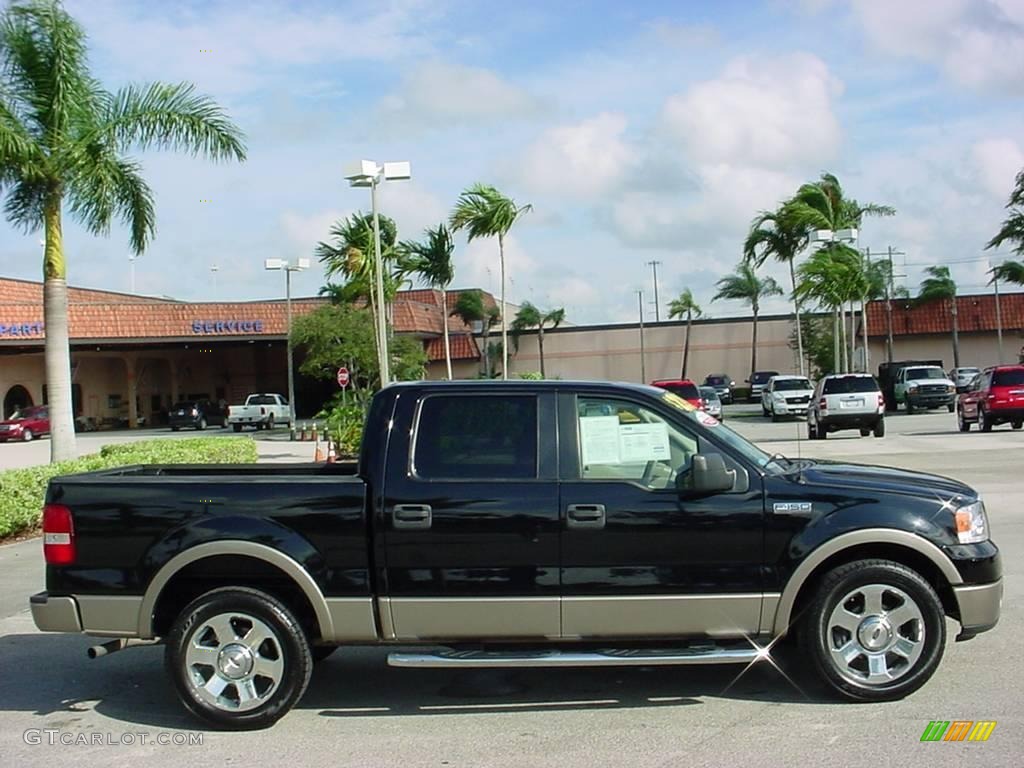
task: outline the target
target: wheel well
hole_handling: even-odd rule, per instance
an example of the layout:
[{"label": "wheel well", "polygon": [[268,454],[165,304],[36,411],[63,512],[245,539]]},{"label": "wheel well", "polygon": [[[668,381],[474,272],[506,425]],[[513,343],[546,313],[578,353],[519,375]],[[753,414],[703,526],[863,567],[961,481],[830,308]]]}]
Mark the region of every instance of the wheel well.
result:
[{"label": "wheel well", "polygon": [[905,565],[920,574],[935,590],[939,597],[946,615],[959,620],[959,608],[954,591],[942,572],[927,556],[912,549],[895,544],[878,543],[853,546],[835,553],[816,567],[800,587],[790,615],[789,626],[796,626],[813,597],[823,577],[834,568],[857,560],[874,559],[886,559]]},{"label": "wheel well", "polygon": [[261,559],[243,555],[214,555],[188,564],[176,573],[164,586],[155,604],[152,618],[154,634],[159,637],[166,635],[175,619],[190,602],[206,592],[216,588],[234,586],[258,589],[277,598],[294,613],[311,640],[320,639],[320,628],[313,606],[298,584],[279,568]]}]

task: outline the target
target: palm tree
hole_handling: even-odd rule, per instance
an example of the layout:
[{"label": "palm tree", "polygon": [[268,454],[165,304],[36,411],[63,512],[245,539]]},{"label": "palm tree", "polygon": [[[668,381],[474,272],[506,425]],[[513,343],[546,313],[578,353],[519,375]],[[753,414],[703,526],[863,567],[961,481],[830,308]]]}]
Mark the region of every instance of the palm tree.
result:
[{"label": "palm tree", "polygon": [[451,314],[459,317],[468,326],[480,321],[483,339],[484,374],[486,378],[491,379],[491,351],[489,341],[490,330],[500,321],[500,310],[494,305],[489,306],[484,302],[482,290],[471,290],[460,293]]},{"label": "palm tree", "polygon": [[842,315],[844,304],[860,293],[862,274],[859,254],[851,248],[838,244],[837,248],[823,248],[816,251],[797,269],[798,282],[795,293],[799,302],[813,300],[821,307],[831,310],[833,314],[834,365],[837,372],[849,370],[849,361],[845,319]]},{"label": "palm tree", "polygon": [[449,330],[449,314],[447,300],[447,290],[454,277],[454,266],[452,258],[454,246],[449,229],[442,223],[435,229],[425,229],[425,240],[421,242],[406,242],[401,244],[401,249],[408,257],[410,270],[423,278],[430,287],[441,291],[444,342],[447,376],[448,380],[453,379],[452,369]]},{"label": "palm tree", "polygon": [[922,281],[917,299],[921,303],[926,303],[940,301],[949,303],[950,313],[952,320],[952,336],[954,363],[955,368],[960,368],[958,330],[957,286],[951,275],[948,266],[930,266],[923,271],[929,276]]},{"label": "palm tree", "polygon": [[1017,174],[1015,181],[1015,186],[1005,207],[1010,213],[1003,223],[999,231],[986,245],[986,249],[996,248],[1007,242],[1013,244],[1012,252],[1020,256],[1024,256],[1024,169]]},{"label": "palm tree", "polygon": [[9,220],[27,231],[45,230],[43,263],[46,379],[51,421],[51,461],[60,461],[76,456],[72,407],[67,305],[67,266],[62,239],[62,214],[66,200],[69,214],[92,234],[107,234],[115,216],[128,226],[130,248],[140,255],[156,232],[153,192],[142,177],[140,163],[124,154],[133,147],[141,151],[155,148],[181,150],[216,160],[245,159],[244,136],[212,99],[195,93],[193,85],[155,83],[129,86],[114,93],[105,91],[89,71],[85,32],[57,0],[22,0],[10,3],[0,20],[0,185],[6,193],[5,211]]},{"label": "palm tree", "polygon": [[684,344],[681,368],[681,378],[685,379],[687,370],[692,322],[694,316],[699,317],[702,313],[702,309],[696,302],[690,288],[685,288],[676,299],[672,300],[669,306],[669,318],[686,318],[686,336]]},{"label": "palm tree", "polygon": [[[828,230],[834,233],[842,230],[859,229],[865,216],[893,216],[896,210],[890,206],[871,203],[862,204],[846,196],[837,178],[829,173],[823,173],[818,181],[802,185],[792,200],[784,204],[782,217],[787,225],[804,232],[812,230]],[[837,251],[845,248],[859,257],[862,273],[865,267],[858,251],[843,243],[834,241],[825,243],[821,249]],[[855,300],[861,300],[863,313],[864,293],[847,296],[852,322]],[[845,311],[840,307],[839,314],[843,324],[844,336],[846,331]],[[851,331],[850,344],[856,343]],[[867,285],[865,281],[861,279],[861,286]],[[865,348],[865,361],[868,352]]]},{"label": "palm tree", "polygon": [[751,372],[756,371],[757,349],[757,327],[761,301],[766,298],[782,294],[782,290],[772,277],[759,278],[752,264],[742,260],[737,266],[735,272],[720,279],[716,284],[718,291],[711,300],[723,299],[740,300],[750,305],[753,316],[751,362]]},{"label": "palm tree", "polygon": [[773,212],[762,211],[753,221],[744,244],[744,259],[759,267],[770,257],[779,262],[787,264],[790,273],[793,296],[794,318],[800,373],[804,375],[805,369],[802,326],[800,319],[800,303],[796,296],[795,260],[800,251],[807,245],[808,239],[807,231],[784,206]]},{"label": "palm tree", "polygon": [[511,324],[514,346],[518,352],[518,337],[524,331],[530,328],[538,328],[538,342],[541,377],[546,379],[544,351],[544,335],[545,327],[556,328],[564,321],[565,313],[564,308],[555,309],[545,313],[529,302],[524,302],[517,313]]},{"label": "palm tree", "polygon": [[1024,262],[1008,260],[992,268],[991,272],[993,276],[990,283],[996,280],[1019,285],[1024,285]]},{"label": "palm tree", "polygon": [[[460,195],[450,216],[450,224],[453,230],[467,230],[469,241],[482,237],[497,237],[499,246],[501,316],[506,315],[506,277],[504,247],[505,237],[520,216],[532,210],[532,205],[517,206],[513,199],[503,196],[495,187],[476,183]],[[502,320],[502,378],[507,380],[508,356],[508,326]]]}]

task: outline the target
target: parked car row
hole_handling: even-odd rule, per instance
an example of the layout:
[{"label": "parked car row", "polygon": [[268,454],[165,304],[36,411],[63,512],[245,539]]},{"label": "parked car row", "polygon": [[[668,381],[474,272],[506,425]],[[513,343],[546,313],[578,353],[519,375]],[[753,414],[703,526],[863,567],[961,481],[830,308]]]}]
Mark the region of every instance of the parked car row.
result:
[{"label": "parked car row", "polygon": [[977,373],[959,396],[956,408],[958,427],[961,432],[968,432],[973,424],[977,424],[980,431],[989,432],[996,425],[1008,423],[1017,431],[1024,426],[1024,365],[992,366]]},{"label": "parked car row", "polygon": [[10,440],[29,442],[35,438],[49,434],[50,426],[48,407],[44,406],[31,406],[18,409],[7,419],[0,421],[0,442],[6,442]]}]

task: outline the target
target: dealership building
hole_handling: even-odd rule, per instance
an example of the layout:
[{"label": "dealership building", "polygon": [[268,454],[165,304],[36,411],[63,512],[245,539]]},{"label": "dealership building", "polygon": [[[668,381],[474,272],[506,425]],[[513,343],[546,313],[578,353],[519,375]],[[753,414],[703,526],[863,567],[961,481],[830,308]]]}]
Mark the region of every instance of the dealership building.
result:
[{"label": "dealership building", "polygon": [[[161,424],[170,405],[186,398],[240,403],[251,392],[287,392],[286,305],[283,300],[201,303],[69,287],[69,327],[75,416],[102,426]],[[679,377],[686,332],[684,321],[549,328],[544,335],[545,372],[550,378],[634,381]],[[46,402],[42,286],[39,282],[0,278],[0,408],[5,418],[18,407]],[[951,305],[893,301],[889,313],[884,302],[872,302],[867,309],[871,369],[885,359],[890,316],[896,359],[940,359],[951,368]],[[1024,340],[1024,292],[1001,295],[998,313],[993,295],[960,296],[957,300],[962,365],[986,366],[1000,362],[997,328],[1002,327],[1004,362],[1017,362]],[[752,330],[750,317],[694,320],[691,330],[688,376],[699,381],[711,373],[726,373],[740,384],[749,374]],[[442,295],[436,290],[400,291],[393,305],[394,332],[420,339],[428,355],[428,378],[445,376]],[[758,320],[758,370],[797,371],[791,315],[764,315]],[[480,327],[469,327],[453,316],[449,322],[454,378],[474,378],[481,374],[483,341]],[[296,374],[296,409],[299,417],[311,417],[336,390],[336,383]],[[510,354],[510,374],[540,371],[539,337],[535,331],[522,334]],[[293,314],[302,315],[327,302],[320,297],[292,299]],[[460,291],[448,291],[448,307],[454,306]],[[492,342],[500,338],[500,327],[491,331]],[[485,302],[494,303],[493,297],[484,291]]]}]

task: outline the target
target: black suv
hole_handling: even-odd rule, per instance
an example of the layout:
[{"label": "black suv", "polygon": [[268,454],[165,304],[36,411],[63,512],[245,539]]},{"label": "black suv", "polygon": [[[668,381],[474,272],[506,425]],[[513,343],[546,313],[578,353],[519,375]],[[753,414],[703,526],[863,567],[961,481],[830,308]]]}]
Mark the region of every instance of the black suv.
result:
[{"label": "black suv", "polygon": [[227,425],[226,414],[214,403],[208,400],[181,401],[173,405],[168,414],[168,421],[172,431],[178,431],[182,428],[192,428],[202,430],[211,425],[223,427]]}]

